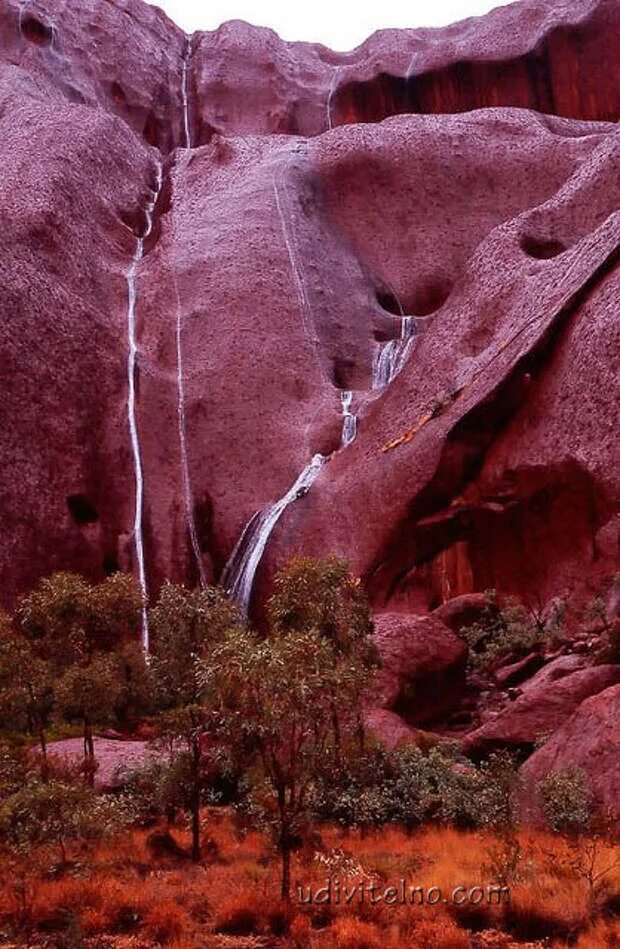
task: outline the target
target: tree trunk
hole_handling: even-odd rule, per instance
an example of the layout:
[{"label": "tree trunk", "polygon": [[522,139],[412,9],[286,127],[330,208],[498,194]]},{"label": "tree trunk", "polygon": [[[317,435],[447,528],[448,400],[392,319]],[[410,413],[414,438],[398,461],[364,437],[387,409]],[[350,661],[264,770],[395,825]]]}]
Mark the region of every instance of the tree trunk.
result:
[{"label": "tree trunk", "polygon": [[191,856],[193,861],[198,862],[200,859],[201,854],[200,845],[200,815],[199,798],[194,795],[192,802],[191,816],[192,844]]},{"label": "tree trunk", "polygon": [[85,777],[88,785],[94,788],[96,764],[94,748],[94,742],[92,732],[92,727],[88,718],[84,717],[84,747]]},{"label": "tree trunk", "polygon": [[337,768],[340,768],[342,764],[341,741],[340,723],[336,706],[332,704],[332,722],[334,734],[334,741],[336,761]]},{"label": "tree trunk", "polygon": [[201,856],[200,839],[200,743],[199,739],[194,739],[192,745],[192,781],[191,804],[191,822],[192,842],[191,855],[193,861],[198,862]]},{"label": "tree trunk", "polygon": [[290,902],[291,874],[291,853],[290,848],[286,842],[281,849],[281,897],[286,902]]},{"label": "tree trunk", "polygon": [[359,748],[360,753],[363,754],[365,753],[366,740],[365,729],[363,718],[361,714],[358,714],[357,719],[357,732]]},{"label": "tree trunk", "polygon": [[41,750],[42,763],[41,770],[41,776],[44,781],[47,781],[49,776],[49,770],[47,754],[47,743],[44,728],[40,726],[38,730],[39,742]]},{"label": "tree trunk", "polygon": [[290,875],[291,853],[289,821],[287,813],[286,800],[286,790],[285,786],[281,784],[277,789],[278,812],[280,825],[279,832],[278,847],[281,857],[281,896],[284,901],[290,902]]}]

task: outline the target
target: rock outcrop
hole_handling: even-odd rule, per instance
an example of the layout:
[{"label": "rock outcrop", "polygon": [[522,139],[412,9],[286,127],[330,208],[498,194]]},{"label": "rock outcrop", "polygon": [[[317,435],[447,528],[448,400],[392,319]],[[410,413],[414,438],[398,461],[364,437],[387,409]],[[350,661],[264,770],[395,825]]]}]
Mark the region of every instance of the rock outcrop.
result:
[{"label": "rock outcrop", "polygon": [[[254,608],[261,608],[274,570],[294,553],[343,555],[362,578],[377,611],[416,615],[489,587],[525,596],[588,595],[615,570],[618,553],[617,375],[620,218],[618,45],[620,14],[616,0],[526,0],[443,30],[383,31],[346,55],[307,43],[286,44],[270,31],[235,22],[188,38],[158,10],[137,0],[69,4],[54,0],[7,0],[0,11],[0,241],[2,416],[0,488],[2,596],[7,605],[46,572],[74,568],[96,579],[119,568],[140,571],[141,548],[147,587],[153,593],[162,579],[218,581],[232,554],[255,544]],[[243,532],[252,518],[286,495],[311,457],[327,458],[309,492],[304,488],[255,532]],[[410,334],[397,377],[378,388],[377,359],[406,329]],[[356,439],[342,448],[342,396],[350,391]],[[132,325],[130,275],[136,277]]]},{"label": "rock outcrop", "polygon": [[539,823],[543,820],[535,785],[552,772],[564,771],[569,768],[579,768],[586,774],[594,802],[602,812],[618,817],[620,805],[620,773],[618,766],[620,751],[620,735],[617,727],[620,716],[620,685],[615,685],[583,701],[576,710],[542,747],[533,754],[520,769],[523,781],[522,806],[523,817],[532,822]]},{"label": "rock outcrop", "polygon": [[418,617],[399,614],[378,614],[375,618],[374,640],[382,666],[377,674],[375,687],[379,704],[395,712],[410,724],[418,724],[439,718],[457,707],[465,691],[466,677],[467,646],[435,617]]},{"label": "rock outcrop", "polygon": [[532,751],[536,743],[551,735],[565,723],[585,699],[598,694],[620,682],[620,665],[602,665],[583,668],[564,675],[553,676],[544,668],[526,684],[517,698],[479,728],[469,734],[463,743],[464,749],[471,754],[486,753],[498,748],[507,747]]}]

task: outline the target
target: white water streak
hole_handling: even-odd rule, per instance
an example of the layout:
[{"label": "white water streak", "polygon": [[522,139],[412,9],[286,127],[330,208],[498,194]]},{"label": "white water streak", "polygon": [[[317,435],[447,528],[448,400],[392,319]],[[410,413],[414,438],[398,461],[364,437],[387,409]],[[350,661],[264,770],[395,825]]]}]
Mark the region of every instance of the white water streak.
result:
[{"label": "white water streak", "polygon": [[[177,385],[177,411],[184,503],[187,527],[202,586],[206,586],[207,580],[195,522],[193,493],[190,474],[187,440],[187,426],[186,422],[184,368],[182,337],[182,310],[178,285],[175,278],[176,308],[176,329]],[[184,138],[186,157],[191,147],[191,134],[187,88],[188,58],[190,47],[189,42],[183,55],[181,89],[182,95]]]},{"label": "white water streak", "polygon": [[178,287],[176,287],[177,306],[176,313],[176,344],[177,366],[177,389],[178,395],[177,410],[183,489],[186,520],[192,548],[199,571],[201,585],[205,588],[207,581],[195,523],[193,494],[190,476],[186,432],[185,393],[182,344],[182,323],[181,306]]},{"label": "white water streak", "polygon": [[270,536],[282,514],[293,501],[305,495],[318,476],[326,460],[322,454],[315,454],[310,463],[305,467],[289,490],[276,502],[263,510],[256,513],[247,525],[235,547],[222,575],[222,584],[227,591],[238,603],[246,616],[248,611],[255,575]]},{"label": "white water streak", "polygon": [[23,35],[23,25],[24,15],[28,6],[30,6],[32,0],[20,0],[19,4],[18,13],[18,26],[20,34]]},{"label": "white water streak", "polygon": [[[145,242],[152,230],[154,210],[162,188],[162,166],[158,165],[156,186],[146,207],[146,225],[143,236],[137,238],[136,247],[131,264],[126,274],[128,297],[127,317],[128,339],[128,359],[127,363],[128,383],[127,411],[135,473],[135,506],[133,531],[139,583],[145,600],[147,593],[142,524],[143,516],[144,481],[139,437],[136,416],[136,373],[138,349],[136,339],[136,318],[137,288],[136,281],[138,266],[143,257]],[[149,641],[148,618],[145,604],[142,611],[142,643],[145,653],[149,653]]]},{"label": "white water streak", "polygon": [[373,370],[373,389],[382,389],[389,385],[402,370],[407,361],[412,344],[415,337],[414,331],[415,327],[413,317],[404,315],[401,319],[401,335],[399,339],[391,340],[380,348]]},{"label": "white water streak", "polygon": [[333,126],[331,112],[331,107],[333,96],[335,92],[339,73],[339,68],[336,68],[332,75],[328,92],[326,107],[327,129],[332,130]]},{"label": "white water streak", "polygon": [[347,447],[355,439],[357,432],[357,416],[351,412],[351,407],[353,395],[352,390],[342,390],[340,394],[342,409],[343,423],[341,441],[341,448]]},{"label": "white water streak", "polygon": [[[310,463],[303,470],[287,493],[277,501],[254,515],[244,529],[224,569],[220,582],[247,615],[255,575],[270,536],[281,515],[291,502],[306,493],[317,477],[326,459],[322,454],[315,454]],[[282,194],[289,199],[286,181],[279,183],[276,169],[271,178],[277,212],[296,290],[304,331],[313,342],[315,355],[318,360],[313,322],[302,273],[299,266],[292,236],[289,232],[287,220],[283,207]]]},{"label": "white water streak", "polygon": [[186,149],[191,149],[191,132],[189,112],[188,87],[188,58],[191,53],[191,45],[189,39],[184,53],[182,63],[182,80],[181,84],[182,104],[183,117],[184,139],[184,145]]},{"label": "white water streak", "polygon": [[307,335],[316,344],[314,330],[310,313],[303,277],[297,262],[297,256],[294,248],[293,239],[289,232],[281,201],[281,187],[288,198],[288,193],[285,181],[280,187],[277,178],[277,174],[275,170],[272,177],[272,184],[280,225],[294,279],[303,325]]}]

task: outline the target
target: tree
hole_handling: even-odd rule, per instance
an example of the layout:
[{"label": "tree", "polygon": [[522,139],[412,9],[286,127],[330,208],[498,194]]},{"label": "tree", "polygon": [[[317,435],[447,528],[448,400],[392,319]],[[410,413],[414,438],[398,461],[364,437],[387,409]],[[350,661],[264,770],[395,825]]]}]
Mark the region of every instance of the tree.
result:
[{"label": "tree", "polygon": [[149,612],[149,618],[153,641],[153,652],[151,664],[156,683],[158,704],[164,708],[176,708],[200,704],[203,690],[197,672],[195,661],[203,656],[215,644],[222,641],[230,630],[241,626],[241,619],[237,608],[220,589],[212,587],[190,590],[182,586],[168,582],[163,585],[157,603]]},{"label": "tree", "polygon": [[209,712],[211,706],[198,671],[198,661],[206,659],[215,646],[225,640],[230,631],[240,628],[240,618],[237,608],[219,589],[210,587],[191,591],[179,585],[167,583],[162,587],[157,604],[150,612],[150,622],[153,639],[152,672],[158,705],[165,710],[158,723],[159,740],[167,744],[170,758],[180,757],[176,764],[183,771],[184,799],[191,816],[192,842],[192,859],[200,860],[200,808],[204,793],[213,775],[213,746],[209,739],[209,732],[212,728]]},{"label": "tree", "polygon": [[90,588],[88,599],[88,632],[93,648],[103,651],[111,651],[119,648],[124,644],[138,643],[144,601],[144,596],[138,581],[130,574],[116,573]]},{"label": "tree", "polygon": [[111,651],[130,641],[138,639],[143,598],[139,584],[133,577],[119,573],[107,578],[99,584],[92,585],[82,577],[74,573],[60,572],[41,580],[36,589],[23,598],[18,606],[17,617],[23,630],[35,643],[41,656],[49,660],[59,669],[86,658],[98,651]]},{"label": "tree", "polygon": [[[268,603],[267,613],[272,636],[313,632],[332,643],[337,656],[350,658],[361,673],[358,677],[360,692],[356,697],[355,705],[360,706],[361,692],[368,683],[368,674],[378,667],[378,656],[371,638],[373,626],[368,600],[358,578],[352,576],[345,561],[332,557],[321,560],[301,557],[294,559],[277,574],[274,580],[274,592]],[[332,696],[332,723],[337,750],[341,746],[343,725],[342,719],[344,706],[336,692]],[[364,743],[364,732],[360,714],[355,724],[362,748]]]},{"label": "tree", "polygon": [[[586,884],[590,904],[593,910],[600,891],[604,888],[608,876],[620,865],[617,846],[618,826],[613,816],[595,813],[594,800],[587,774],[578,766],[571,766],[565,769],[551,772],[537,784],[544,817],[551,829],[564,837],[568,846],[568,855],[564,859],[572,873]],[[555,852],[552,856],[554,862],[559,858]]]},{"label": "tree", "polygon": [[144,653],[141,643],[130,641],[120,646],[112,655],[116,656],[119,666],[119,675],[122,687],[122,692],[120,702],[117,707],[117,716],[120,723],[126,723],[142,715],[152,712],[155,707],[155,685],[153,673]]},{"label": "tree", "polygon": [[28,781],[0,804],[0,838],[12,852],[24,855],[30,854],[34,848],[44,846],[58,847],[61,868],[67,864],[67,843],[75,839],[89,840],[113,832],[133,819],[133,814],[126,799],[100,796],[83,784],[75,784],[62,780],[52,779],[47,782],[36,780]]},{"label": "tree", "polygon": [[29,764],[27,750],[20,745],[0,740],[0,800],[4,800],[20,789],[26,781],[29,771]]},{"label": "tree", "polygon": [[241,746],[254,752],[246,761],[251,787],[247,802],[251,813],[264,826],[272,830],[281,861],[281,896],[287,901],[290,897],[291,852],[303,836],[314,811],[316,786],[321,775],[335,765],[332,697],[337,693],[343,706],[356,715],[359,710],[360,679],[367,674],[354,657],[340,655],[334,642],[317,631],[292,632],[263,640],[242,630],[235,630],[199,664],[200,678],[205,692],[218,707],[219,733],[231,749]]},{"label": "tree", "polygon": [[68,667],[57,681],[55,708],[68,719],[80,721],[83,727],[85,776],[88,783],[93,786],[96,767],[93,733],[93,724],[113,720],[124,697],[124,685],[121,665],[116,654],[101,654],[93,657],[89,662],[82,664],[76,663]]},{"label": "tree", "polygon": [[550,772],[537,784],[543,812],[546,822],[555,832],[570,834],[583,832],[589,828],[592,816],[592,795],[587,777],[583,769],[573,766],[564,770]]},{"label": "tree", "polygon": [[43,776],[47,774],[47,748],[45,732],[53,704],[53,676],[49,663],[37,656],[31,643],[23,634],[15,632],[6,614],[0,614],[0,715],[15,725],[36,734],[41,750]]},{"label": "tree", "polygon": [[522,851],[518,834],[515,806],[516,797],[520,784],[520,779],[513,757],[508,752],[494,752],[480,767],[480,773],[483,780],[476,798],[479,824],[490,828],[496,835],[497,843],[489,848],[489,863],[486,868],[499,884],[508,885],[518,879]]},{"label": "tree", "polygon": [[25,633],[32,639],[42,657],[52,662],[57,669],[62,669],[82,656],[87,648],[88,608],[90,586],[86,580],[77,574],[62,572],[42,579],[37,588],[24,597],[18,605],[16,615]]},{"label": "tree", "polygon": [[274,591],[268,602],[268,618],[272,635],[282,635],[315,631],[332,642],[339,653],[348,654],[360,650],[363,655],[370,651],[369,642],[373,627],[368,600],[358,579],[352,576],[345,561],[332,557],[323,560],[299,557],[294,559],[277,574],[274,580]]},{"label": "tree", "polygon": [[[149,679],[145,661],[137,646],[143,598],[139,585],[133,577],[118,573],[94,585],[75,573],[60,572],[41,580],[36,589],[23,598],[18,606],[17,617],[31,649],[21,648],[22,667],[27,681],[32,712],[40,722],[43,709],[45,670],[55,683],[54,709],[68,719],[82,721],[84,737],[84,768],[87,781],[93,785],[96,766],[93,736],[93,725],[137,712],[148,703]],[[39,683],[37,692],[33,684]]]}]

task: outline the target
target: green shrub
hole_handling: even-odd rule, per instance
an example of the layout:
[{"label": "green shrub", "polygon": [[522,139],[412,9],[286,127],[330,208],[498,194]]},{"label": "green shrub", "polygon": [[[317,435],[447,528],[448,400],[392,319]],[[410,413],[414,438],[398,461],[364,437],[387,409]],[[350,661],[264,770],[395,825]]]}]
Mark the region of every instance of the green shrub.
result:
[{"label": "green shrub", "polygon": [[549,826],[557,832],[572,833],[584,831],[589,827],[592,815],[592,797],[587,776],[581,768],[573,766],[563,770],[551,772],[537,784],[544,816]]},{"label": "green shrub", "polygon": [[549,635],[557,633],[561,618],[559,614],[555,614],[550,624],[545,625],[539,614],[528,610],[515,599],[508,599],[501,607],[497,601],[495,591],[488,591],[489,602],[480,621],[462,629],[459,634],[469,645],[469,666],[474,671],[488,671],[502,658],[512,655],[515,659],[526,654],[546,640]]}]

